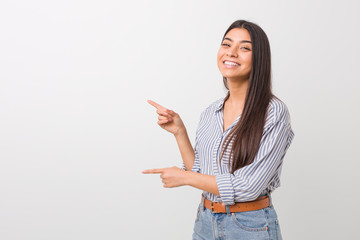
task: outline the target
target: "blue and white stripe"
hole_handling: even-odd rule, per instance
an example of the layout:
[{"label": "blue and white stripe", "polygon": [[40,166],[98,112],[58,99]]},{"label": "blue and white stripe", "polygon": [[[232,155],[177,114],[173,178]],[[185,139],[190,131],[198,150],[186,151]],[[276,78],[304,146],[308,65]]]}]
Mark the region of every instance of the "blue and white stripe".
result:
[{"label": "blue and white stripe", "polygon": [[[258,151],[253,162],[249,165],[235,171],[234,174],[230,174],[228,165],[230,152],[232,141],[230,143],[227,150],[224,154],[222,161],[219,163],[222,144],[226,137],[239,120],[241,115],[223,132],[223,108],[224,96],[211,104],[200,114],[200,121],[197,129],[194,148],[195,156],[195,161],[191,171],[209,175],[215,175],[217,184],[219,189],[220,196],[204,191],[203,193],[207,199],[214,201],[222,201],[226,205],[231,205],[237,202],[250,201],[267,192],[272,192],[276,188],[280,186],[280,177],[283,160],[286,153],[294,137],[294,133],[291,128],[290,116],[286,105],[281,101],[275,98],[271,99],[266,118],[263,134]],[[183,163],[181,168],[185,169]]]}]

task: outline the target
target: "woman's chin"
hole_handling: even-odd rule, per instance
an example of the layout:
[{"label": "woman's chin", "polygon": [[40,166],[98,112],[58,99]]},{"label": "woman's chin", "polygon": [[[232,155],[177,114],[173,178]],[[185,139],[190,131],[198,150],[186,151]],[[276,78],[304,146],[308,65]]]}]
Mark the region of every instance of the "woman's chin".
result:
[{"label": "woman's chin", "polygon": [[229,75],[223,75],[227,80],[229,82],[240,82],[238,81],[244,82],[249,80],[249,77],[247,76],[242,76],[244,75],[239,76]]}]

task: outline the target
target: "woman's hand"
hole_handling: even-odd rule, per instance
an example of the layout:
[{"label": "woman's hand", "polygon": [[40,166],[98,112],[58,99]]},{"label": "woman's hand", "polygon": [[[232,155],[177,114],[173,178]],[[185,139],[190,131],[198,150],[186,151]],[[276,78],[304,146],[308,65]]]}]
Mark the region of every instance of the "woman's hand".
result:
[{"label": "woman's hand", "polygon": [[154,169],[150,169],[142,171],[142,173],[147,174],[161,174],[160,176],[165,188],[170,188],[182,186],[187,185],[212,193],[218,196],[220,196],[219,190],[216,181],[216,175],[207,175],[196,172],[186,171],[177,167],[172,167],[170,168]]},{"label": "woman's hand", "polygon": [[163,186],[166,188],[178,187],[180,186],[187,185],[186,179],[187,175],[186,171],[184,171],[184,170],[174,166],[174,167],[158,169],[150,169],[142,171],[142,173],[147,174],[160,174],[161,179],[164,184]]},{"label": "woman's hand", "polygon": [[184,125],[180,117],[177,113],[162,106],[151,100],[146,101],[157,109],[158,117],[159,121],[157,122],[159,126],[166,130],[167,131],[175,135],[180,133],[186,130]]}]

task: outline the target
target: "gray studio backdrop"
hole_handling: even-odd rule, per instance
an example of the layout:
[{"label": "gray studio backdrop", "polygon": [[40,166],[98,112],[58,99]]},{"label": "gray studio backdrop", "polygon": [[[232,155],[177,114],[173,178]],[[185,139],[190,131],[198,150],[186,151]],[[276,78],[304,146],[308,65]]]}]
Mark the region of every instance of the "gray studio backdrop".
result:
[{"label": "gray studio backdrop", "polygon": [[190,239],[201,191],[190,187],[163,189],[159,175],[142,175],[142,169],[181,166],[181,157],[174,137],[159,127],[155,109],[145,101],[151,99],[179,113],[185,124],[193,144],[201,110],[225,94],[222,78],[216,64],[216,56],[222,36],[229,25],[237,19],[247,19],[260,25],[268,35],[272,50],[274,93],[287,104],[296,136],[286,156],[282,172],[281,185],[273,194],[273,201],[278,213],[284,239],[296,240],[313,239],[354,239],[358,231],[359,167],[359,53],[359,1],[123,1],[11,1],[1,0],[0,6],[0,240],[47,240],[144,239],[179,240]]}]

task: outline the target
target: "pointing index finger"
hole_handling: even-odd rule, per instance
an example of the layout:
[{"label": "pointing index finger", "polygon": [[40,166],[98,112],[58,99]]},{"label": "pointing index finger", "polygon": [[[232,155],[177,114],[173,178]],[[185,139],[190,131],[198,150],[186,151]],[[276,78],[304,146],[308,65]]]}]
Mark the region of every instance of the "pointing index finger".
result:
[{"label": "pointing index finger", "polygon": [[164,171],[161,169],[149,169],[142,171],[142,173],[147,174],[154,174],[161,173]]},{"label": "pointing index finger", "polygon": [[147,100],[147,102],[156,108],[162,110],[166,110],[166,108],[155,102],[151,100]]}]

